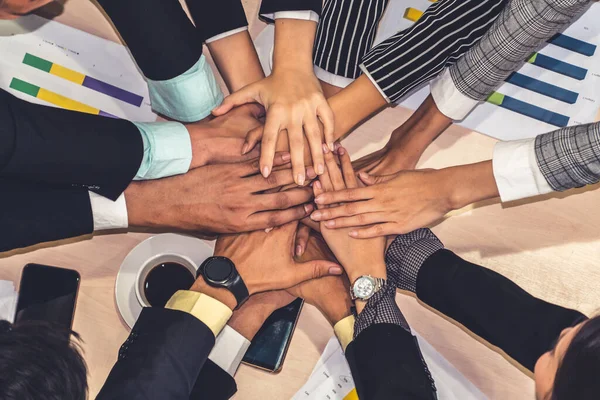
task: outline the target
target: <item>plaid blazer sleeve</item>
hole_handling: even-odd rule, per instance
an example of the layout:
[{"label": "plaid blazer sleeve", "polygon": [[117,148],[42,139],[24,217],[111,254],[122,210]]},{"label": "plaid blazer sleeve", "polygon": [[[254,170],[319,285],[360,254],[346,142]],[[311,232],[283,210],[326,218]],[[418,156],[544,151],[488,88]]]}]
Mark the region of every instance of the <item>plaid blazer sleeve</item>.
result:
[{"label": "plaid blazer sleeve", "polygon": [[492,92],[514,71],[519,68],[530,55],[544,44],[551,37],[572,23],[594,1],[590,0],[511,0],[505,9],[492,26],[479,42],[461,57],[449,70],[454,84],[461,93],[475,100],[482,101]]},{"label": "plaid blazer sleeve", "polygon": [[537,162],[544,177],[550,186],[556,191],[561,191],[596,183],[600,181],[600,122],[589,124],[569,127],[545,134],[537,136],[535,140],[535,150]]}]

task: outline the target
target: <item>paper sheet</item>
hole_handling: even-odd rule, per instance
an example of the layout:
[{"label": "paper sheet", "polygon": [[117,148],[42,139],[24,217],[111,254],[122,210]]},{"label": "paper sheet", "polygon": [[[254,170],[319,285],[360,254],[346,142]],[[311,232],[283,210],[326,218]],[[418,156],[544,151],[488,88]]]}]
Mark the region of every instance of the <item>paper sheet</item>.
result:
[{"label": "paper sheet", "polygon": [[17,294],[13,281],[6,281],[2,280],[0,283],[0,320],[7,320],[10,322],[14,322],[15,310],[16,312]]},{"label": "paper sheet", "polygon": [[35,15],[29,15],[13,21],[0,21],[0,87],[14,95],[28,101],[50,106],[73,109],[89,113],[128,119],[133,121],[148,122],[156,120],[156,115],[151,111],[147,85],[126,47],[67,26]]},{"label": "paper sheet", "polygon": [[[508,83],[503,84],[497,91],[501,95],[507,96],[522,102],[518,109],[523,110],[532,105],[554,114],[559,114],[569,118],[566,125],[570,126],[594,122],[600,106],[600,26],[597,22],[600,18],[600,4],[594,4],[579,20],[562,33],[566,35],[597,47],[593,56],[587,56],[549,43],[537,53],[588,71],[584,79],[579,80],[527,62],[518,72],[527,77],[565,89],[577,95],[577,100],[572,104],[554,98],[561,90],[551,91],[550,95],[545,95]],[[490,103],[486,102],[479,105],[461,124],[466,127],[501,140],[513,140],[533,137],[539,134],[559,129],[558,125],[550,124]],[[375,43],[379,43],[400,30],[406,29],[414,23],[404,17],[408,8],[424,11],[431,3],[426,0],[390,0],[388,7],[381,21]],[[425,86],[399,104],[411,109],[416,109],[429,94],[429,87]]]},{"label": "paper sheet", "polygon": [[[294,395],[293,400],[354,400],[358,399],[349,367],[337,338],[333,336],[329,341],[320,359],[317,363],[307,383]],[[421,351],[435,382],[439,400],[483,400],[487,397],[470,382],[425,340],[416,333]]]}]

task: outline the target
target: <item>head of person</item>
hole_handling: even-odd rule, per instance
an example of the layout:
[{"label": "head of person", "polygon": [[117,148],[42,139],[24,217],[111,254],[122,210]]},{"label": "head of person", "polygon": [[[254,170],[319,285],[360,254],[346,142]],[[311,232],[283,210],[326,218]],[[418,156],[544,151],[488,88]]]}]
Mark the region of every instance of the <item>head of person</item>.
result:
[{"label": "head of person", "polygon": [[0,19],[8,20],[9,19],[14,19],[32,12],[48,4],[53,2],[55,0],[0,0]]},{"label": "head of person", "polygon": [[591,319],[584,321],[573,327],[564,329],[552,350],[542,355],[535,364],[534,374],[537,400],[585,400],[600,399],[600,315]]},{"label": "head of person", "polygon": [[80,351],[78,335],[47,323],[41,322],[24,322],[13,325],[6,321],[0,321],[0,399],[7,400],[85,400],[87,396],[87,368]]}]

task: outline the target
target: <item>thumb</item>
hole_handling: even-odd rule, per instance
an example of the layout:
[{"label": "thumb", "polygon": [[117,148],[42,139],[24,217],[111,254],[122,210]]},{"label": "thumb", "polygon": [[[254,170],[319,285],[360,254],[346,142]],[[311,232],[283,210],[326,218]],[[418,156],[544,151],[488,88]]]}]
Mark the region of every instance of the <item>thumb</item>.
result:
[{"label": "thumb", "polygon": [[302,282],[327,276],[337,276],[342,274],[343,270],[341,266],[333,262],[324,260],[314,260],[302,263],[296,263],[295,268],[291,269],[287,282],[288,287],[294,286]]},{"label": "thumb", "polygon": [[222,103],[212,111],[213,115],[218,116],[224,115],[232,109],[238,106],[249,103],[258,102],[258,85],[252,84],[226,97]]},{"label": "thumb", "polygon": [[394,178],[397,174],[388,175],[374,176],[371,175],[366,172],[360,172],[358,175],[360,179],[365,185],[370,186],[377,184],[380,184],[388,181]]}]

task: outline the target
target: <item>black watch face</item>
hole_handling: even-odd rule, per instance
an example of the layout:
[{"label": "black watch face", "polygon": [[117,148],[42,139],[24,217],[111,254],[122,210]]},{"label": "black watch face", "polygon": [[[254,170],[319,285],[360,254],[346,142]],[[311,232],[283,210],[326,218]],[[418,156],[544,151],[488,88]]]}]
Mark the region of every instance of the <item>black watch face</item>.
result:
[{"label": "black watch face", "polygon": [[205,277],[214,282],[225,282],[232,276],[234,271],[234,267],[232,263],[226,259],[219,258],[211,260],[205,267]]}]

